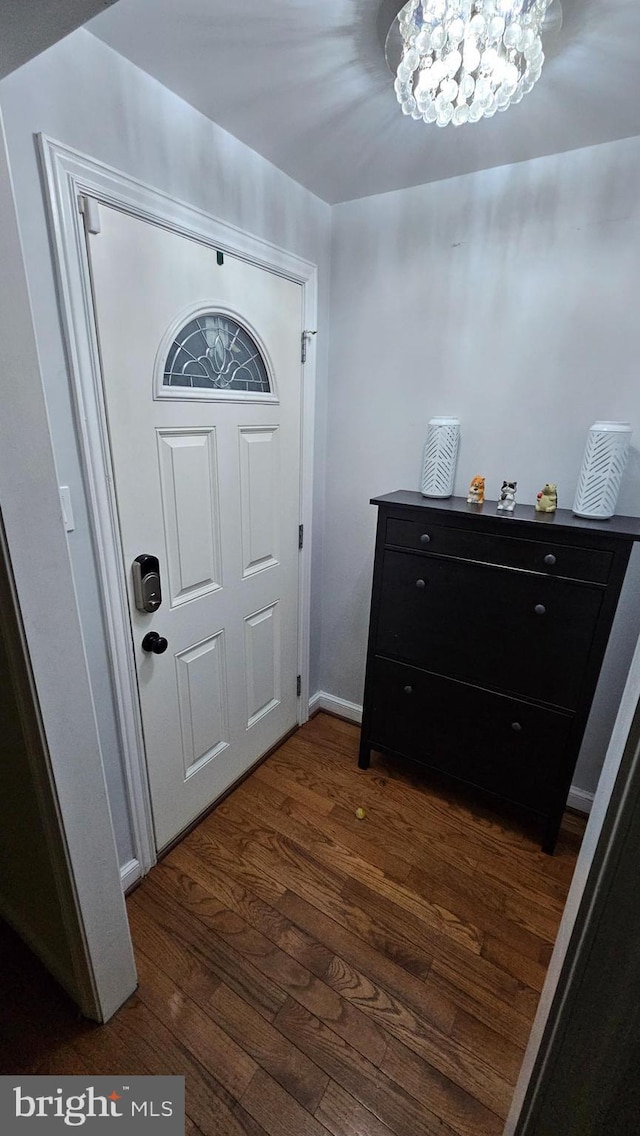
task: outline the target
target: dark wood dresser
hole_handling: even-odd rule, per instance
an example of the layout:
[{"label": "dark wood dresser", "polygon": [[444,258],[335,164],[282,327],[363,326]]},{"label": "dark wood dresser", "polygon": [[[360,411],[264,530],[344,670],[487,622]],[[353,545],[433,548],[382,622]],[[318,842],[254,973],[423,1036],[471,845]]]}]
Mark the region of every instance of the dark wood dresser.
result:
[{"label": "dark wood dresser", "polygon": [[533,506],[517,505],[513,514],[497,514],[495,501],[476,506],[459,497],[438,501],[408,490],[372,499],[379,509],[359,766],[368,768],[371,748],[410,759],[526,809],[543,824],[543,850],[553,851],[633,543],[640,538],[640,519],[617,516],[608,521],[585,521],[562,509],[553,514],[536,513]]}]

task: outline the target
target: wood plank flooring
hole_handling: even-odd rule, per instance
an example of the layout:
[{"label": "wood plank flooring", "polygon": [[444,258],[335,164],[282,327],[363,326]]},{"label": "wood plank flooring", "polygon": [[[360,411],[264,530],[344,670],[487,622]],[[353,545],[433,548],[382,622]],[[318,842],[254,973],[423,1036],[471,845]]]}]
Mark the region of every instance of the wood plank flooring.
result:
[{"label": "wood plank flooring", "polygon": [[[188,1136],[496,1136],[503,1128],[583,832],[583,820],[567,813],[555,857],[542,855],[535,831],[400,764],[375,754],[370,771],[356,768],[358,728],[321,713],[294,735],[170,853],[127,900],[141,986],[137,993],[106,1027],[79,1021],[60,992],[18,948],[2,939],[5,982],[2,1071],[98,1074],[182,1073],[186,1076]],[[363,821],[354,816],[358,805],[366,809]]]}]

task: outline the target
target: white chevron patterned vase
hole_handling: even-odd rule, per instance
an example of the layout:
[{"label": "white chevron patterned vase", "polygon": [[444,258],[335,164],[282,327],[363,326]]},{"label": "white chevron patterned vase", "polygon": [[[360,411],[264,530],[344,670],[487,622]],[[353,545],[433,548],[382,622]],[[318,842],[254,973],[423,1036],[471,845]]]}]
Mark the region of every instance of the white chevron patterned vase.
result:
[{"label": "white chevron patterned vase", "polygon": [[429,419],[424,455],[421,483],[421,492],[424,497],[447,498],[452,496],[460,436],[460,422],[457,418],[440,416]]},{"label": "white chevron patterned vase", "polygon": [[601,421],[594,424],[589,431],[573,507],[575,516],[594,519],[607,519],[614,515],[621,480],[627,458],[631,435],[630,423]]}]

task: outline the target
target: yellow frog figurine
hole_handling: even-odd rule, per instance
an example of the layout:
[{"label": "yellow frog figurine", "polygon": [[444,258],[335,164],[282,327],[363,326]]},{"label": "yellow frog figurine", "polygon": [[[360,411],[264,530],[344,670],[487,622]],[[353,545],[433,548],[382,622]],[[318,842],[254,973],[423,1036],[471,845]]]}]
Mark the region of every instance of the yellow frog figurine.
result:
[{"label": "yellow frog figurine", "polygon": [[557,507],[557,484],[546,483],[541,491],[537,494],[537,498],[535,506],[535,511],[546,513],[552,513],[556,511]]}]

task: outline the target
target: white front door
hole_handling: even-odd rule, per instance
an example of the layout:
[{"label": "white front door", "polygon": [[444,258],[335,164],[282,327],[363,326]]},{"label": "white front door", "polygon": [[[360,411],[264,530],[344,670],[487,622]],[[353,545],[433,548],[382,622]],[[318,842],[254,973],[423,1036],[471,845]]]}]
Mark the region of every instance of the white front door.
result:
[{"label": "white front door", "polygon": [[[300,514],[300,453],[302,286],[225,253],[222,264],[214,249],[101,204],[99,232],[87,237],[109,432],[157,847],[163,849],[297,722],[298,529]],[[151,613],[137,608],[132,565],[141,554],[158,558],[162,603]]]}]

